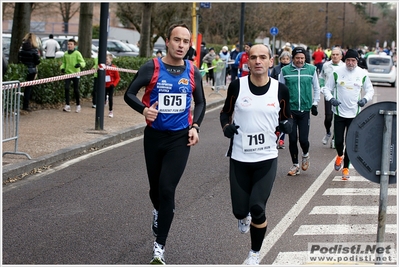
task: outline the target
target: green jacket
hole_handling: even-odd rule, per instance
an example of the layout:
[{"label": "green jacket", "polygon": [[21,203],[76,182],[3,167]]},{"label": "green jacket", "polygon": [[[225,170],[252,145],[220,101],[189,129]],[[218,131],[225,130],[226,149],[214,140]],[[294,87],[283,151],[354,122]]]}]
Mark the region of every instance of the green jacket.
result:
[{"label": "green jacket", "polygon": [[317,76],[316,67],[313,65],[306,63],[302,68],[298,69],[291,63],[281,69],[280,77],[279,81],[283,83],[288,87],[290,95],[290,104],[291,110],[300,111],[310,111],[312,105],[317,105],[320,99],[320,88]]},{"label": "green jacket", "polygon": [[[65,74],[73,74],[81,71],[81,68],[85,68],[86,64],[83,57],[79,51],[75,50],[71,53],[70,54],[67,50],[64,54],[60,68],[65,70]],[[80,63],[80,67],[76,68],[75,67],[76,63]]]}]

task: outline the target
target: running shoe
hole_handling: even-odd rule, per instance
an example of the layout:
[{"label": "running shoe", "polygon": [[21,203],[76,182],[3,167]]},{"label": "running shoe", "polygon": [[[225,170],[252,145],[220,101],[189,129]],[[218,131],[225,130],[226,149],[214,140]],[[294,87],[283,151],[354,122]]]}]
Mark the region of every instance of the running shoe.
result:
[{"label": "running shoe", "polygon": [[348,180],[350,177],[349,173],[349,169],[347,168],[343,168],[342,173],[342,180]]},{"label": "running shoe", "polygon": [[71,112],[71,110],[70,105],[65,105],[65,108],[64,106],[63,111],[67,112]]},{"label": "running shoe", "polygon": [[331,134],[326,134],[322,140],[323,145],[326,145],[328,142],[331,136]]},{"label": "running shoe", "polygon": [[109,96],[107,95],[106,97],[105,106],[107,106],[109,101]]},{"label": "running shoe", "polygon": [[332,138],[330,147],[333,149],[335,149],[335,143],[334,138]]},{"label": "running shoe", "polygon": [[337,171],[339,171],[341,169],[343,161],[343,156],[339,156],[337,155],[334,165],[334,169]]},{"label": "running shoe", "polygon": [[109,111],[109,115],[107,115],[111,118],[113,118],[113,111]]},{"label": "running shoe", "polygon": [[298,164],[294,164],[290,169],[288,173],[288,176],[295,176],[300,174],[300,169]]},{"label": "running shoe", "polygon": [[307,153],[307,156],[302,156],[302,165],[301,167],[303,171],[306,171],[308,168],[310,163],[309,162],[309,156]]},{"label": "running shoe", "polygon": [[247,266],[248,265],[259,265],[260,252],[259,254],[259,252],[255,252],[251,250],[249,253],[249,254],[245,262]]},{"label": "running shoe", "polygon": [[155,208],[153,211],[153,221],[151,226],[152,232],[155,237],[157,237],[158,231],[158,221],[157,223],[158,217],[158,212]]},{"label": "running shoe", "polygon": [[82,112],[81,111],[81,107],[82,106],[78,105],[76,107],[76,113]]},{"label": "running shoe", "polygon": [[165,251],[164,246],[161,245],[156,242],[154,242],[153,253],[153,257],[151,261],[150,260],[150,264],[155,264],[166,265],[165,258],[164,260],[164,255]]},{"label": "running shoe", "polygon": [[248,232],[250,228],[251,220],[252,218],[250,212],[244,219],[238,220],[238,228],[241,233],[243,233],[243,234]]},{"label": "running shoe", "polygon": [[96,105],[94,104],[93,103],[92,108],[96,108]]}]

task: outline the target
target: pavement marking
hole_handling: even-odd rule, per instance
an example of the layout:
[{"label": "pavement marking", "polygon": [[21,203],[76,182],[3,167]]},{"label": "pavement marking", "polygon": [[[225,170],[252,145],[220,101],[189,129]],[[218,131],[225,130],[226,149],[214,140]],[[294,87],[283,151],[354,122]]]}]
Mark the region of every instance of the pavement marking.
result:
[{"label": "pavement marking", "polygon": [[68,167],[72,165],[81,161],[97,155],[101,154],[118,147],[123,146],[132,142],[139,140],[143,138],[143,135],[130,139],[116,144],[115,144],[87,154],[81,156],[67,161],[53,168],[49,169],[44,172],[36,174],[21,180],[14,183],[9,184],[5,187],[3,187],[3,193],[4,193],[22,186],[26,184],[35,180],[37,180],[43,177]]},{"label": "pavement marking", "polygon": [[[142,135],[114,144],[98,150],[67,161],[58,166],[47,170],[41,173],[38,173],[18,181],[14,183],[9,184],[5,187],[3,187],[3,193],[7,192],[20,187],[24,185],[29,182],[36,180],[60,170],[61,170],[81,161],[108,151],[128,144],[139,140],[143,138],[143,133]],[[208,110],[207,109],[205,113],[211,112],[222,107],[222,105],[220,105]]]},{"label": "pavement marking", "polygon": [[[311,211],[309,214],[324,214],[345,215],[361,215],[365,214],[370,215],[374,215],[378,214],[379,207],[377,206],[315,206]],[[388,206],[387,209],[387,214],[397,214],[397,206]]]},{"label": "pavement marking", "polygon": [[[260,252],[260,262],[270,250],[276,243],[295,220],[296,218],[323,184],[329,176],[331,172],[331,168],[325,168],[323,172],[317,177],[312,185],[308,189],[280,221],[265,237]],[[328,166],[332,165],[335,161],[335,158],[327,165]],[[242,263],[245,264],[245,261]]]},{"label": "pavement marking", "polygon": [[366,182],[378,185],[380,184],[371,181],[362,176],[350,176],[349,180],[342,180],[342,176],[335,176],[332,181],[339,182]]},{"label": "pavement marking", "polygon": [[[294,235],[358,235],[373,234],[377,234],[377,230],[378,226],[377,224],[336,224],[332,225],[301,225],[298,230]],[[386,224],[385,233],[397,234],[397,224]]]},{"label": "pavement marking", "polygon": [[276,258],[272,264],[273,265],[291,265],[296,266],[303,265],[307,260],[308,251],[297,251],[293,252],[279,252]]},{"label": "pavement marking", "polygon": [[[371,196],[371,195],[375,196],[379,196],[380,194],[380,188],[329,188],[322,194],[325,195],[364,195]],[[388,188],[388,195],[392,195],[393,196],[397,195],[397,189],[395,188]]]}]

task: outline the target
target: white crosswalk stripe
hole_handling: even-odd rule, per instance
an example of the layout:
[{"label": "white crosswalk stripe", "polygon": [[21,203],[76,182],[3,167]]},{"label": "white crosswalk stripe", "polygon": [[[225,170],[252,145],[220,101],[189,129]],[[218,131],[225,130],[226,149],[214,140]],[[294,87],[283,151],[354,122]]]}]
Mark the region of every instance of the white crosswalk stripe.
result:
[{"label": "white crosswalk stripe", "polygon": [[[364,234],[377,234],[377,230],[378,226],[377,224],[333,224],[331,225],[304,225],[300,226],[298,230],[294,235],[350,235],[357,234],[355,235]],[[392,224],[386,224],[385,232],[390,233],[397,234],[397,229],[396,225]]]},{"label": "white crosswalk stripe", "polygon": [[[315,206],[317,207],[313,207],[313,208],[309,214],[329,214],[354,215],[377,215],[378,213],[378,206]],[[387,209],[387,213],[390,214],[397,214],[397,206],[388,206]]]},{"label": "white crosswalk stripe", "polygon": [[[329,188],[322,194],[325,195],[356,195],[361,196],[359,195],[372,196],[370,195],[376,196],[380,195],[380,189],[378,188]],[[397,189],[395,188],[388,188],[388,195],[397,195]]]}]

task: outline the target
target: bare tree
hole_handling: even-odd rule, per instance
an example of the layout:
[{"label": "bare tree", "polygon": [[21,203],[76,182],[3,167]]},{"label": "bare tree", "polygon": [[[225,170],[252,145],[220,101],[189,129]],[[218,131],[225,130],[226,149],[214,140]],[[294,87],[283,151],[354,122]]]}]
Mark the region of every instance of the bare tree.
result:
[{"label": "bare tree", "polygon": [[92,33],[93,16],[93,12],[94,4],[92,3],[81,3],[80,6],[79,30],[78,35],[78,44],[79,42],[78,48],[84,58],[90,58],[91,56]]},{"label": "bare tree", "polygon": [[60,12],[60,13],[62,17],[64,25],[64,33],[68,34],[69,30],[69,21],[79,10],[79,5],[76,3],[67,3],[61,2],[60,4],[59,2]]},{"label": "bare tree", "polygon": [[12,32],[12,36],[10,46],[9,63],[18,63],[18,52],[21,46],[24,35],[30,31],[30,21],[32,9],[32,3],[16,3],[15,5],[13,21]]}]

